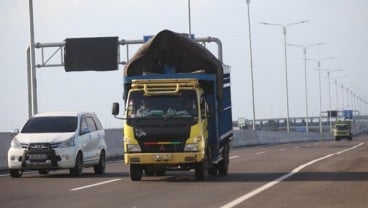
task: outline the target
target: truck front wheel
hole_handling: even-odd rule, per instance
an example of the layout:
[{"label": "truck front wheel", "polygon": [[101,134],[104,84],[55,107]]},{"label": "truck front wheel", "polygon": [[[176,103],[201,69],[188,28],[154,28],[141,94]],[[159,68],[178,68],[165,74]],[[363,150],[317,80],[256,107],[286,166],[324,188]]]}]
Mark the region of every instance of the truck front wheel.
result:
[{"label": "truck front wheel", "polygon": [[130,167],[130,176],[132,181],[140,181],[142,178],[142,167],[139,165],[135,164],[131,164]]},{"label": "truck front wheel", "polygon": [[206,151],[206,153],[202,161],[196,164],[195,171],[195,176],[197,180],[205,180],[207,178],[208,170],[208,151]]}]

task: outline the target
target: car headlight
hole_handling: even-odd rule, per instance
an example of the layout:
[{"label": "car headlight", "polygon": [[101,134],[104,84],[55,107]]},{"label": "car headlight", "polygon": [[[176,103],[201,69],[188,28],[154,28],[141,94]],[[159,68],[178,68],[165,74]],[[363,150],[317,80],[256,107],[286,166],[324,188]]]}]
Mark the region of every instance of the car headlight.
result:
[{"label": "car headlight", "polygon": [[142,151],[139,145],[140,144],[127,144],[127,151],[128,153],[135,152],[141,152]]},{"label": "car headlight", "polygon": [[65,141],[59,145],[59,148],[67,148],[75,146],[74,139],[74,137],[71,138]]},{"label": "car headlight", "polygon": [[189,152],[197,152],[199,149],[198,144],[194,143],[189,143],[191,144],[186,144],[184,148],[184,151]]},{"label": "car headlight", "polygon": [[20,142],[15,138],[13,139],[12,139],[11,143],[11,147],[14,148],[22,148],[22,146]]}]

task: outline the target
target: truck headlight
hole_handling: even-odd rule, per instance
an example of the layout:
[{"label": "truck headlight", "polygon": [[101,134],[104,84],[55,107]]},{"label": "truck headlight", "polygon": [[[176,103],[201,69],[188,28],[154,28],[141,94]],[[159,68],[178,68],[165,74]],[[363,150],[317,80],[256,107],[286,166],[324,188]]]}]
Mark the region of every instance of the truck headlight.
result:
[{"label": "truck headlight", "polygon": [[19,141],[15,138],[13,139],[12,139],[11,143],[11,147],[14,148],[22,148],[22,146]]},{"label": "truck headlight", "polygon": [[140,144],[127,144],[127,151],[128,153],[135,152],[141,152],[142,151],[139,145]]},{"label": "truck headlight", "polygon": [[194,143],[194,144],[192,143],[190,144],[186,144],[184,148],[184,151],[189,152],[197,152],[199,150],[198,145],[199,144]]},{"label": "truck headlight", "polygon": [[75,145],[74,141],[74,137],[71,138],[65,141],[59,145],[59,148],[66,148],[73,147]]}]

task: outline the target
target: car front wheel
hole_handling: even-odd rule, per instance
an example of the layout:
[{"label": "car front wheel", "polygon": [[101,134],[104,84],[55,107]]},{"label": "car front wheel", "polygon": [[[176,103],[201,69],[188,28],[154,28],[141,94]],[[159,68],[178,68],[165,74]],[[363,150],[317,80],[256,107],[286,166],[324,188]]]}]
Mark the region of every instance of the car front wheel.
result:
[{"label": "car front wheel", "polygon": [[106,160],[105,152],[103,151],[101,151],[100,156],[99,163],[93,167],[94,169],[95,174],[103,174],[105,172]]},{"label": "car front wheel", "polygon": [[22,176],[23,172],[23,170],[19,169],[10,169],[9,172],[10,176],[14,178],[18,178]]},{"label": "car front wheel", "polygon": [[79,152],[77,155],[75,163],[75,166],[72,168],[70,168],[70,174],[74,177],[80,177],[82,175],[83,163],[83,157],[81,153]]}]

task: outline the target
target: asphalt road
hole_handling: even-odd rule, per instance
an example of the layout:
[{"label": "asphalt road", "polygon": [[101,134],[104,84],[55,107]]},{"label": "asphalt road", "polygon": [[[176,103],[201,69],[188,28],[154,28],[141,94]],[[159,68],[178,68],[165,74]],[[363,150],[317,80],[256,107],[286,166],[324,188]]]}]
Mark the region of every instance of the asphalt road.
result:
[{"label": "asphalt road", "polygon": [[84,175],[80,178],[73,178],[69,176],[68,171],[60,171],[52,172],[48,175],[40,175],[36,172],[25,173],[22,178],[12,178],[5,173],[0,173],[0,208],[17,207],[49,207],[54,208],[63,207],[125,207],[130,208],[163,207],[177,208],[184,207],[225,207],[260,207],[264,208],[293,207],[321,207],[326,208],[355,207],[367,207],[368,199],[367,195],[368,187],[368,135],[361,135],[350,141],[343,140],[338,142],[332,141],[325,141],[265,146],[258,146],[232,149],[229,175],[212,177],[205,181],[195,181],[193,172],[167,172],[167,176],[159,177],[143,177],[143,181],[135,182],[130,181],[128,167],[120,161],[113,161],[108,164],[106,174],[100,176],[94,175],[92,169],[84,169]]}]

